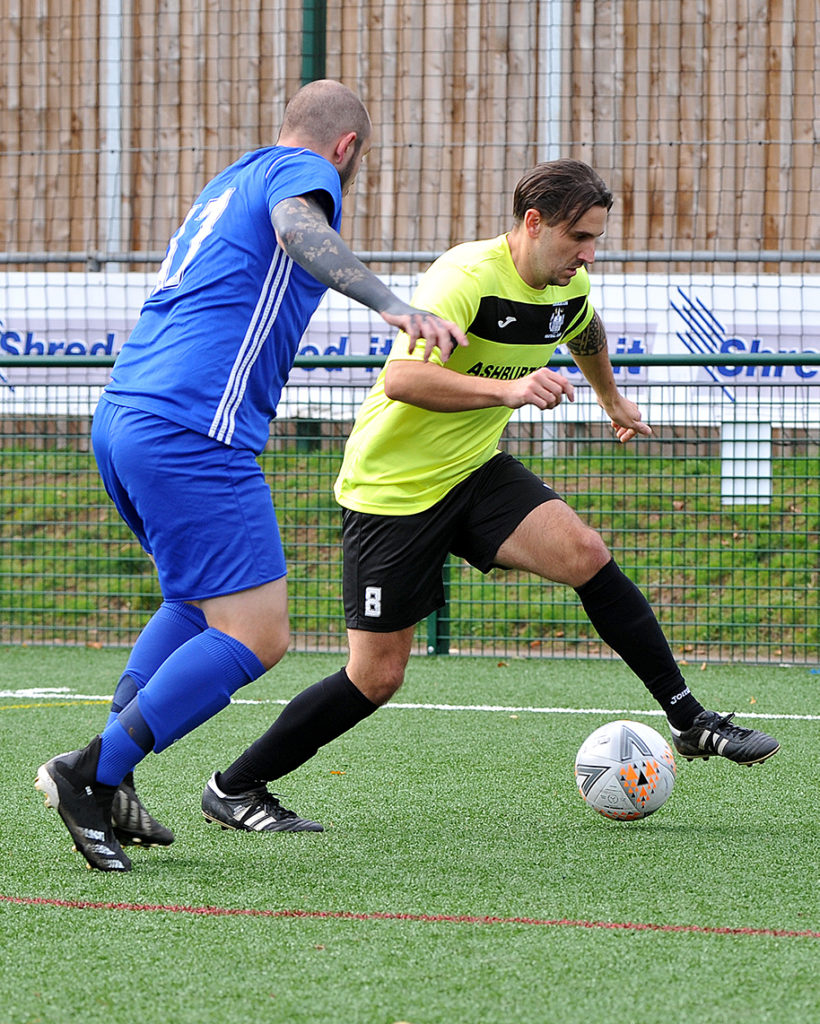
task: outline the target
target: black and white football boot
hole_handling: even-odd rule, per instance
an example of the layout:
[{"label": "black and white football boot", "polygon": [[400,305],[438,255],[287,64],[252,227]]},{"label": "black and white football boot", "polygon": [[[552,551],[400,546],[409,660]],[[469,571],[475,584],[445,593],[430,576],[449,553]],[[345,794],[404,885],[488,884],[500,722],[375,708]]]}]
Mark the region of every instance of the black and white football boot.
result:
[{"label": "black and white football boot", "polygon": [[293,811],[283,807],[277,798],[264,787],[255,788],[239,795],[228,795],[218,787],[215,772],[205,788],[202,799],[202,811],[207,821],[219,824],[226,830],[266,832],[320,832],[325,831],[320,823],[302,818]]},{"label": "black and white football boot", "polygon": [[130,845],[145,846],[169,846],[174,840],[174,835],[172,831],[157,820],[146,809],[135,790],[133,772],[130,772],[116,790],[112,806],[112,822],[114,833],[122,846]]},{"label": "black and white football boot", "polygon": [[748,766],[765,761],[779,750],[780,745],[777,740],[761,731],[740,727],[732,722],[734,713],[723,716],[717,712],[704,710],[696,716],[691,727],[686,730],[678,730],[670,725],[674,747],[686,760],[707,759],[711,756],[721,756],[737,763]]},{"label": "black and white football boot", "polygon": [[131,861],[124,852],[112,829],[111,816],[116,787],[102,784],[95,780],[102,738],[98,735],[84,748],[56,756],[39,767],[34,787],[44,794],[46,807],[56,809],[73,840],[76,848],[86,860],[88,867],[103,871],[127,871],[131,869]]}]

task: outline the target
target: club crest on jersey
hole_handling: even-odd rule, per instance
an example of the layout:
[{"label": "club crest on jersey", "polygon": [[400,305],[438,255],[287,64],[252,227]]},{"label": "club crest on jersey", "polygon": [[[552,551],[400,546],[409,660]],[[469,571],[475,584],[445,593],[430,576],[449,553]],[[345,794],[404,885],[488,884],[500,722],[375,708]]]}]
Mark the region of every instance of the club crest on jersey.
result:
[{"label": "club crest on jersey", "polygon": [[548,332],[544,338],[553,338],[561,335],[566,317],[566,304],[553,307],[548,324]]}]

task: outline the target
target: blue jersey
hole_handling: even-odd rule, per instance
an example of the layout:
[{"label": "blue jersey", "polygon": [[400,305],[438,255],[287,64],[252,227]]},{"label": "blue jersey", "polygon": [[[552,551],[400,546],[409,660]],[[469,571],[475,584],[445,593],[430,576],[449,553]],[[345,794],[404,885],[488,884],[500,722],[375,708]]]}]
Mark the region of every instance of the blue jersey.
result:
[{"label": "blue jersey", "polygon": [[245,155],[209,182],[172,238],[155,287],[143,307],[137,323],[116,360],[106,394],[113,402],[153,413],[231,446],[261,452],[269,436],[269,427],[303,333],[326,288],[285,254],[277,242],[271,219],[272,208],[283,199],[312,192],[326,193],[331,226],[338,231],[341,220],[341,181],[332,163],[310,150],[271,146]]}]

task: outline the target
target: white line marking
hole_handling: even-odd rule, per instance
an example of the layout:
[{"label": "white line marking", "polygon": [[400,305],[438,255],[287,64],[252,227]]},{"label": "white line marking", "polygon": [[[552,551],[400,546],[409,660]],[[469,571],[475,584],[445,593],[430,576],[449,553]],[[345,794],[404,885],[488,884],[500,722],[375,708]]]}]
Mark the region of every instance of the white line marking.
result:
[{"label": "white line marking", "polygon": [[[551,714],[558,715],[603,715],[617,717],[664,717],[664,713],[659,709],[545,707],[505,705],[389,702],[382,706],[387,709],[458,712]],[[59,688],[38,688],[11,690],[0,690],[0,699],[37,699],[86,700],[110,702],[112,695],[98,695],[70,693],[67,687]],[[792,714],[737,712],[735,717],[771,721],[786,720],[820,722],[820,714]],[[234,698],[231,703],[239,705],[286,705],[290,699],[256,699]]]}]

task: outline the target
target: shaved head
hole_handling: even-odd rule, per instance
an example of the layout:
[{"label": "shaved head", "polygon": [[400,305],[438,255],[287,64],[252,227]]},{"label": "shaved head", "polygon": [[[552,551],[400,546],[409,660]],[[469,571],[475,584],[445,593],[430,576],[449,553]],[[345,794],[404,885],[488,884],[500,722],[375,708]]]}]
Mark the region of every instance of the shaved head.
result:
[{"label": "shaved head", "polygon": [[292,98],[286,108],[279,139],[311,140],[320,150],[333,145],[340,136],[352,132],[356,132],[359,149],[369,138],[372,131],[370,118],[364,105],[355,93],[337,81],[325,79],[312,82],[300,89]]}]

